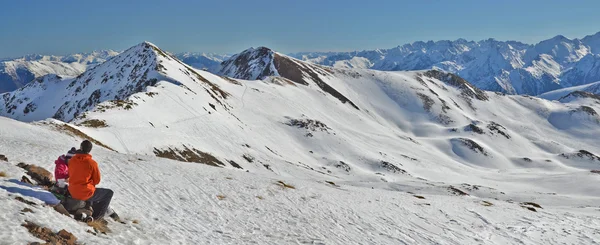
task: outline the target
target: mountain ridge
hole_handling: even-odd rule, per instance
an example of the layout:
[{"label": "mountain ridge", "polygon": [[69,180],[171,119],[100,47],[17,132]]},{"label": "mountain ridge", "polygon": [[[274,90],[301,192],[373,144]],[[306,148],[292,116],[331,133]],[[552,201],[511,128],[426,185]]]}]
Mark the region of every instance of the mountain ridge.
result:
[{"label": "mountain ridge", "polygon": [[[569,39],[561,35],[542,41],[536,44],[527,44],[516,41],[498,41],[494,39],[488,39],[475,42],[462,39],[458,39],[454,41],[445,40],[424,42],[420,41],[402,45],[389,49],[384,49],[330,53],[295,53],[290,55],[299,59],[328,66],[352,68],[352,67],[365,68],[387,71],[437,69],[458,74],[484,90],[503,92],[511,94],[521,94],[536,95],[556,89],[583,84],[600,80],[600,68],[593,64],[591,68],[589,63],[598,64],[594,59],[584,57],[588,56],[595,57],[600,51],[600,32],[593,35],[589,35],[581,39]],[[362,62],[357,65],[350,60],[358,57],[365,58],[369,62]],[[575,72],[578,67],[582,69]]]}]

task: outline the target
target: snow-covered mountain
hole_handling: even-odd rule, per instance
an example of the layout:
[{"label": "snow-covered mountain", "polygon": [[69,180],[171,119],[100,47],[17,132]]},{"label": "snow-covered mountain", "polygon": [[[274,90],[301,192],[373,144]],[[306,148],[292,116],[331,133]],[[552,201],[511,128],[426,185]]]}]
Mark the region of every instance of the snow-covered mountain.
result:
[{"label": "snow-covered mountain", "polygon": [[61,76],[76,76],[84,72],[87,68],[101,63],[118,54],[118,52],[110,50],[104,51],[96,51],[89,53],[77,54],[73,54],[65,56],[31,55],[27,55],[23,57],[14,59],[4,59],[0,61],[0,93],[14,90],[23,86],[36,78],[49,74],[55,74]]},{"label": "snow-covered mountain", "polygon": [[534,45],[530,45],[514,41],[497,41],[493,39],[484,40],[477,42],[460,39],[454,41],[418,42],[407,44],[390,49],[381,49],[370,51],[355,52],[317,53],[296,53],[290,55],[296,58],[318,64],[336,67],[345,67],[368,68],[386,71],[395,71],[433,69],[437,69],[458,74],[482,89],[503,92],[511,94],[521,94],[536,95],[556,89],[589,83],[600,80],[600,67],[598,67],[598,55],[600,55],[600,33],[580,39],[569,39],[560,35]]},{"label": "snow-covered mountain", "polygon": [[[538,97],[550,100],[557,100],[564,101],[567,99],[571,99],[576,97],[579,98],[583,97],[588,98],[600,98],[600,81],[583,85],[570,87],[562,89],[552,91],[539,95]],[[600,100],[597,101],[600,103]]]},{"label": "snow-covered mountain", "polygon": [[[599,168],[600,104],[551,101],[535,97],[484,92],[457,75],[436,70],[406,71],[383,71],[329,67],[302,61],[264,47],[249,49],[224,61],[218,75],[193,68],[150,43],[141,43],[74,78],[45,76],[18,90],[0,95],[0,115],[26,122],[52,117],[56,118],[28,124],[0,117],[0,152],[15,162],[24,161],[50,168],[56,156],[82,138],[91,138],[98,145],[93,152],[106,176],[102,184],[116,190],[114,209],[123,210],[123,217],[142,220],[139,226],[114,224],[117,235],[95,237],[73,222],[58,222],[58,226],[74,230],[87,243],[193,243],[209,240],[218,243],[316,243],[447,244],[590,243],[599,239],[597,210],[600,192],[596,185],[598,175],[590,171]],[[27,230],[17,226],[24,220],[69,219],[58,215],[20,216],[18,203],[0,188],[0,202],[6,203],[0,221],[22,234]],[[19,174],[12,164],[0,165],[9,174]],[[501,64],[505,67],[517,65],[518,60]],[[7,181],[0,185],[11,189],[14,185]],[[25,234],[5,241],[20,241]],[[442,51],[439,56],[452,56]],[[489,47],[498,47],[490,40]]]},{"label": "snow-covered mountain", "polygon": [[226,54],[203,53],[193,52],[186,52],[182,53],[175,54],[175,57],[187,64],[197,69],[201,69],[215,72],[219,67],[220,63],[231,56]]}]

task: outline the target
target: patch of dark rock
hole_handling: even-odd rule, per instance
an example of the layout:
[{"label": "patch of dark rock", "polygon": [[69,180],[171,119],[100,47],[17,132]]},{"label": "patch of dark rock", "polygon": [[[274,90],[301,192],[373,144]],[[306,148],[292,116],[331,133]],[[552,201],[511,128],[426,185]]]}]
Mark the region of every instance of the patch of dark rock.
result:
[{"label": "patch of dark rock", "polygon": [[241,166],[234,161],[232,160],[228,160],[228,163],[232,166],[239,169],[243,169]]},{"label": "patch of dark rock", "polygon": [[469,131],[474,132],[478,134],[484,134],[484,131],[479,127],[474,124],[471,124],[467,125],[464,129],[464,131]]},{"label": "patch of dark rock", "polygon": [[277,184],[285,188],[294,189],[295,189],[295,186],[288,184],[282,181],[278,181]]},{"label": "patch of dark rock", "polygon": [[533,207],[542,209],[541,205],[540,205],[536,203],[530,202],[524,202],[522,203],[521,204],[521,205],[526,206],[533,206]]},{"label": "patch of dark rock", "polygon": [[334,183],[335,182],[329,181],[324,181],[327,183],[333,186],[340,187]]},{"label": "patch of dark rock", "polygon": [[401,156],[412,161],[418,161],[418,159],[413,157],[408,156],[403,154],[401,154]]},{"label": "patch of dark rock", "polygon": [[448,73],[437,70],[430,70],[423,73],[426,76],[432,78],[437,79],[449,85],[457,88],[461,90],[462,94],[471,98],[480,100],[485,101],[489,100],[489,98],[484,91],[474,86],[470,83],[464,79],[459,76],[452,73]]},{"label": "patch of dark rock", "polygon": [[470,191],[472,191],[479,190],[481,186],[468,184],[466,183],[462,184],[461,183],[461,187]]},{"label": "patch of dark rock", "polygon": [[450,193],[457,195],[464,196],[468,196],[469,194],[453,186],[449,186],[447,189],[451,192]]},{"label": "patch of dark rock", "polygon": [[154,154],[158,157],[166,158],[179,161],[185,162],[189,162],[202,163],[210,166],[219,167],[226,165],[215,157],[208,153],[192,148],[191,149],[184,145],[183,149],[173,148],[169,148],[161,150],[154,147]]},{"label": "patch of dark rock", "polygon": [[389,162],[385,161],[381,161],[380,163],[382,168],[383,168],[391,172],[395,173],[406,174],[406,171]]},{"label": "patch of dark rock", "polygon": [[23,112],[24,114],[28,114],[29,112],[33,112],[37,109],[37,105],[33,102],[31,102],[24,108]]},{"label": "patch of dark rock", "polygon": [[583,158],[588,158],[589,160],[596,161],[600,161],[600,157],[588,151],[584,150],[579,150],[578,152],[574,153],[563,153],[559,155],[567,159],[569,159],[574,157]]},{"label": "patch of dark rock", "polygon": [[296,119],[285,117],[289,120],[288,121],[284,123],[289,126],[306,129],[313,132],[318,131],[327,132],[332,129],[330,128],[324,123],[320,121],[311,119]]},{"label": "patch of dark rock", "polygon": [[426,112],[431,112],[431,110],[432,106],[436,103],[430,97],[426,95],[421,93],[417,93],[417,95],[421,100],[423,104],[423,107]]},{"label": "patch of dark rock", "polygon": [[573,112],[583,112],[589,115],[593,116],[597,116],[598,114],[594,109],[588,106],[581,106],[577,109],[572,111]]},{"label": "patch of dark rock", "polygon": [[336,164],[334,164],[334,167],[341,169],[347,172],[350,172],[351,171],[351,167],[349,165],[342,161],[338,161],[340,162]]},{"label": "patch of dark rock", "polygon": [[558,99],[558,101],[560,101],[569,97],[588,98],[596,99],[596,100],[600,101],[600,95],[598,95],[591,93],[583,91],[574,91]]},{"label": "patch of dark rock", "polygon": [[4,161],[8,162],[8,158],[4,155],[0,154],[0,161]]},{"label": "patch of dark rock", "polygon": [[470,149],[478,153],[482,153],[484,156],[488,156],[488,154],[485,150],[484,148],[474,141],[470,139],[464,138],[459,138],[460,142],[464,145],[468,147]]},{"label": "patch of dark rock", "polygon": [[42,227],[34,223],[29,221],[25,221],[25,223],[21,225],[26,228],[34,237],[38,238],[47,242],[46,244],[68,245],[72,245],[77,244],[77,238],[71,233],[65,230],[61,230],[57,233],[52,232],[52,230],[46,227]]},{"label": "patch of dark rock", "polygon": [[25,208],[20,211],[22,213],[34,213],[32,209],[29,208]]},{"label": "patch of dark rock", "polygon": [[324,92],[328,93],[344,103],[348,103],[357,110],[360,110],[355,104],[342,94],[326,83],[318,75],[331,75],[331,71],[328,71],[316,65],[311,65],[293,61],[292,59],[281,56],[275,53],[273,57],[273,62],[277,71],[281,76],[299,84],[308,85],[308,82],[304,79],[307,74],[315,84],[321,88]]},{"label": "patch of dark rock", "polygon": [[445,125],[448,125],[454,122],[455,121],[450,118],[450,117],[445,114],[439,114],[436,118],[439,122]]},{"label": "patch of dark rock", "polygon": [[31,164],[27,164],[22,162],[16,165],[21,168],[22,168],[27,171],[27,173],[33,180],[37,182],[38,185],[45,186],[52,186],[53,184],[52,179],[53,181],[53,174],[47,170],[43,168],[36,165]]},{"label": "patch of dark rock", "polygon": [[524,161],[527,162],[532,162],[532,159],[526,157],[521,159]]},{"label": "patch of dark rock", "polygon": [[511,138],[510,135],[505,132],[506,128],[501,125],[497,123],[492,121],[487,126],[488,129],[493,133],[495,132],[509,139]]},{"label": "patch of dark rock", "polygon": [[252,156],[248,154],[244,154],[242,157],[247,161],[250,163],[254,162],[255,158]]},{"label": "patch of dark rock", "polygon": [[24,203],[28,205],[34,206],[38,205],[35,202],[29,201],[19,196],[15,197],[16,198],[14,199],[18,201]]},{"label": "patch of dark rock", "polygon": [[214,104],[210,103],[209,102],[209,106],[212,108],[214,109],[212,110],[216,110],[216,108]]},{"label": "patch of dark rock", "polygon": [[415,197],[419,199],[425,199],[425,197],[418,195],[412,195]]},{"label": "patch of dark rock", "polygon": [[482,201],[482,203],[480,203],[484,206],[488,206],[486,207],[493,206],[493,203],[486,201]]},{"label": "patch of dark rock", "polygon": [[104,120],[93,119],[89,119],[91,120],[87,120],[82,122],[77,126],[81,126],[95,128],[101,128],[108,127],[108,126]]}]

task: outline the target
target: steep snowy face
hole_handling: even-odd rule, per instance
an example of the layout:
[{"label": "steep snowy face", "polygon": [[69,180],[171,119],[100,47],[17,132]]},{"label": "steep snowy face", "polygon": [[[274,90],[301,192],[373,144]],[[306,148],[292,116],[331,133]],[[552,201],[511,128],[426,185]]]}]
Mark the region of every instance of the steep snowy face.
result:
[{"label": "steep snowy face", "polygon": [[546,54],[552,56],[559,64],[567,66],[571,63],[576,62],[584,56],[590,53],[589,47],[583,44],[581,40],[576,39],[572,40],[565,37],[561,35],[559,35],[550,39],[542,41],[526,51],[524,58],[526,62],[530,62],[537,57],[542,54]]},{"label": "steep snowy face", "polygon": [[565,87],[582,85],[597,81],[600,81],[600,54],[588,54],[582,58],[569,69],[564,72],[560,77],[563,85]]},{"label": "steep snowy face", "polygon": [[76,76],[85,71],[88,67],[92,67],[105,61],[119,53],[108,49],[107,51],[95,51],[91,53],[75,54],[64,56],[29,55],[15,59],[6,59],[0,62],[0,93],[5,92],[12,91],[23,86],[35,78],[43,76],[47,74],[56,74],[60,76]]},{"label": "steep snowy face", "polygon": [[[583,85],[570,87],[556,90],[552,91],[539,95],[539,97],[550,100],[561,100],[568,97],[575,98],[591,98],[596,99],[600,98],[600,82],[596,82]],[[600,100],[597,101],[600,103]]]},{"label": "steep snowy face", "polygon": [[248,80],[255,80],[262,79],[269,76],[277,76],[276,68],[273,62],[275,57],[275,52],[265,47],[260,47],[258,48],[250,48],[222,62],[219,73],[225,76]]},{"label": "steep snowy face", "polygon": [[[205,79],[199,75],[195,71],[150,43],[146,42],[129,49],[107,61],[85,72],[74,78],[61,79],[61,77],[54,75],[45,76],[15,91],[3,94],[0,110],[0,115],[10,117],[24,121],[40,120],[51,117],[64,121],[69,121],[105,101],[110,101],[113,107],[131,108],[133,103],[126,100],[133,94],[144,91],[148,86],[153,86],[162,80],[183,86],[184,82],[197,82]],[[225,95],[206,81],[212,93],[216,96],[221,98]]]},{"label": "steep snowy face", "polygon": [[365,55],[376,51],[349,52],[343,53],[327,53],[293,54],[296,58],[322,65],[341,67],[363,67],[368,66],[372,69],[387,71],[437,69],[458,74],[482,89],[513,94],[536,95],[556,89],[597,81],[596,74],[599,73],[599,68],[590,64],[595,56],[600,54],[600,33],[580,39],[569,39],[560,35],[534,45],[530,45],[514,41],[499,41],[491,39],[475,42],[459,39],[454,41],[422,42],[416,42],[385,50],[376,50],[380,55]]},{"label": "steep snowy face", "polygon": [[359,109],[353,102],[326,82],[326,78],[334,76],[334,71],[330,68],[304,62],[271,50],[267,48],[262,47],[257,49],[251,48],[233,56],[221,64],[221,69],[219,73],[222,75],[245,80],[267,79],[273,76],[278,77],[282,77],[298,85],[310,87],[316,87],[328,94],[334,97],[343,103],[347,103],[356,109]]},{"label": "steep snowy face", "polygon": [[600,32],[597,32],[597,33],[593,35],[589,35],[585,37],[581,40],[583,43],[589,47],[590,47],[590,51],[595,54],[600,54]]}]

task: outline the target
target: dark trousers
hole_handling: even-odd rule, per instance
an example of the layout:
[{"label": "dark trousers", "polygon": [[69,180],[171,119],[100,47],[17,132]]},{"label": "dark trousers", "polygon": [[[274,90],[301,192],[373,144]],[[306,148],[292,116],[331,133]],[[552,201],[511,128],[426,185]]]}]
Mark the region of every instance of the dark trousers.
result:
[{"label": "dark trousers", "polygon": [[98,219],[103,217],[106,213],[108,209],[110,203],[113,196],[113,191],[109,189],[101,188],[96,188],[95,192],[94,192],[93,196],[86,201],[88,203],[92,206],[93,210],[93,215],[91,216],[95,219]]}]

